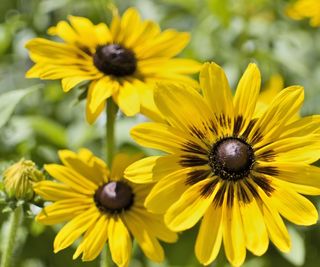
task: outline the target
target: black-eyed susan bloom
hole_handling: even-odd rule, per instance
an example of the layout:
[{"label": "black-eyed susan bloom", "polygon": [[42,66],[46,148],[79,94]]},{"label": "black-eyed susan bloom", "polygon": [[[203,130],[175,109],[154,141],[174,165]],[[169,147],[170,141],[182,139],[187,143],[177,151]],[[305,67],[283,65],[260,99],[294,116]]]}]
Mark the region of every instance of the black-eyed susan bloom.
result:
[{"label": "black-eyed susan bloom", "polygon": [[54,241],[54,253],[71,246],[76,240],[82,239],[73,256],[74,259],[81,255],[83,261],[91,261],[97,257],[107,242],[114,262],[119,266],[127,266],[130,260],[132,245],[132,237],[135,239],[147,257],[157,262],[163,261],[164,253],[158,239],[168,242],[176,241],[177,236],[165,227],[162,216],[150,214],[143,205],[146,196],[150,190],[150,185],[136,185],[123,178],[123,172],[126,166],[133,162],[136,158],[121,153],[115,157],[111,172],[102,160],[94,156],[89,150],[81,149],[78,154],[67,150],[60,151],[59,155],[64,165],[52,164],[46,165],[45,170],[58,181],[43,181],[36,184],[33,189],[46,200],[54,203],[47,206],[37,215],[36,220],[44,224],[50,225],[67,222],[58,233]]},{"label": "black-eyed susan bloom", "polygon": [[297,0],[297,1],[290,5],[289,6],[286,11],[287,11],[287,15],[293,19],[297,20],[301,20],[306,18],[310,18],[310,25],[314,27],[320,26],[320,1],[318,0]]},{"label": "black-eyed susan bloom", "polygon": [[196,82],[187,75],[198,71],[200,64],[190,59],[173,58],[188,44],[190,37],[188,33],[168,29],[162,32],[157,24],[148,20],[142,21],[136,9],[130,8],[121,17],[115,14],[109,27],[103,23],[95,25],[85,17],[68,16],[70,23],[63,21],[59,22],[56,26],[49,29],[49,34],[60,37],[64,42],[57,42],[40,38],[34,38],[25,45],[30,52],[31,59],[36,63],[25,75],[29,78],[37,78],[53,80],[61,79],[63,90],[67,92],[84,81],[89,81],[90,83],[87,95],[86,114],[88,122],[93,123],[105,107],[106,98],[112,97],[119,107],[128,117],[141,112],[148,114],[153,112],[154,107],[152,93],[155,83],[159,81],[166,81],[192,84],[196,87]]},{"label": "black-eyed susan bloom", "polygon": [[282,90],[268,106],[261,116],[254,115],[261,82],[260,72],[255,64],[250,64],[240,80],[234,98],[232,94],[225,73],[218,65],[206,63],[200,73],[200,85],[203,91],[203,95],[186,87],[164,86],[155,91],[155,102],[167,123],[145,123],[132,128],[131,135],[139,144],[166,152],[169,155],[149,157],[136,162],[126,169],[125,177],[133,181],[143,183],[158,181],[146,199],[145,206],[154,213],[165,213],[165,222],[171,230],[182,231],[192,227],[201,219],[201,224],[195,246],[196,256],[202,264],[208,265],[216,258],[222,243],[228,260],[234,266],[239,266],[244,262],[247,249],[256,255],[262,255],[268,249],[269,239],[282,251],[290,251],[290,238],[282,217],[298,225],[310,225],[317,222],[318,214],[313,204],[300,194],[315,195],[320,194],[320,168],[310,165],[320,157],[320,135],[316,133],[320,126],[320,116],[309,116],[290,123],[290,118],[295,115],[302,105],[304,94],[303,87],[293,86]]}]

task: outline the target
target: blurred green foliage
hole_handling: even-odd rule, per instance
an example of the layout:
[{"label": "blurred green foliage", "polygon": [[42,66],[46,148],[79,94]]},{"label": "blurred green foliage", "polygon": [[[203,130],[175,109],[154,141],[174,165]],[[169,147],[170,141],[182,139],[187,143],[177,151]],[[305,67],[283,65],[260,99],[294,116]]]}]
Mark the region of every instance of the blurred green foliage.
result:
[{"label": "blurred green foliage", "polygon": [[[50,81],[28,80],[24,78],[25,72],[32,64],[24,47],[26,40],[38,36],[46,37],[46,29],[60,20],[64,20],[70,14],[88,17],[96,23],[103,21],[110,22],[111,13],[108,8],[109,0],[15,0],[7,1],[1,0],[0,5],[0,168],[23,157],[31,159],[41,166],[45,163],[57,161],[57,150],[62,148],[77,149],[82,146],[91,148],[98,156],[105,157],[102,147],[105,117],[101,117],[95,125],[89,126],[85,121],[84,103],[76,100],[82,91],[76,90],[64,95],[58,81]],[[307,21],[293,21],[285,16],[284,9],[290,1],[278,0],[141,0],[124,1],[119,0],[114,2],[121,12],[131,5],[137,7],[145,18],[149,18],[159,22],[162,28],[175,28],[179,30],[192,32],[192,39],[182,56],[196,59],[200,61],[215,61],[225,68],[233,89],[248,62],[257,62],[262,72],[263,82],[267,81],[272,74],[279,73],[284,77],[286,85],[299,84],[306,87],[305,105],[303,109],[303,115],[320,113],[320,67],[319,63],[320,49],[320,29],[310,27]],[[42,227],[29,218],[20,231],[14,267],[23,267],[98,266],[98,260],[83,264],[80,260],[72,261],[73,248],[69,248],[54,256],[52,246],[57,228]],[[293,246],[292,254],[283,255],[271,245],[267,253],[261,257],[248,256],[244,267],[295,266],[318,267],[320,260],[320,229],[319,224],[308,228],[300,227],[290,227]],[[161,265],[154,264],[145,259],[139,249],[135,249],[131,266],[199,266],[193,252],[194,243],[197,228],[182,234],[179,243],[165,246],[167,254],[166,261]],[[144,118],[138,116],[137,118],[120,118],[117,127],[117,144],[119,148],[137,150],[129,136],[129,129]],[[6,214],[1,214],[0,219],[1,226],[0,241],[4,238],[6,231]],[[212,266],[228,266],[222,252]]]}]

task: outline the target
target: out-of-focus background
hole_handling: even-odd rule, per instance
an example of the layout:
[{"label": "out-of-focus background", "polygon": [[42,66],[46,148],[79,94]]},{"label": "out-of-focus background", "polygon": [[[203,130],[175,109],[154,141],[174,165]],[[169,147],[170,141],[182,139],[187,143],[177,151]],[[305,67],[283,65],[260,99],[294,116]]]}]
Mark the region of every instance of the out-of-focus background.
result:
[{"label": "out-of-focus background", "polygon": [[[96,23],[104,21],[110,23],[111,12],[108,6],[110,0],[0,0],[0,171],[13,162],[23,157],[34,160],[40,167],[45,163],[58,161],[57,150],[64,148],[76,150],[80,147],[89,147],[98,155],[104,156],[101,150],[104,131],[105,116],[101,117],[92,127],[85,122],[84,102],[76,101],[81,91],[73,90],[67,94],[63,94],[59,81],[26,80],[23,75],[32,65],[24,45],[27,40],[34,37],[48,37],[45,30],[71,14],[87,17]],[[262,71],[263,83],[267,82],[273,74],[279,74],[283,77],[285,85],[299,84],[305,86],[305,103],[302,115],[320,113],[320,29],[310,27],[307,20],[293,21],[285,15],[285,8],[292,1],[276,0],[139,0],[124,1],[119,0],[113,2],[119,9],[121,14],[128,6],[134,6],[141,12],[142,16],[159,22],[162,29],[171,28],[191,32],[192,36],[191,42],[181,55],[201,61],[214,61],[223,66],[227,73],[231,84],[234,88],[241,74],[249,62],[256,62]],[[52,247],[54,236],[59,227],[44,227],[34,223],[31,215],[19,232],[19,247],[16,253],[14,267],[67,267],[98,266],[98,260],[87,263],[72,260],[73,248],[69,248],[55,255]],[[293,226],[287,223],[292,237],[293,248],[291,254],[281,254],[271,243],[267,253],[261,257],[254,257],[249,252],[244,267],[298,266],[315,267],[320,266],[320,224],[308,228]],[[193,229],[181,235],[178,243],[165,246],[167,258],[165,262],[159,265],[148,261],[135,245],[133,259],[130,266],[200,266],[195,258],[193,250],[197,229]],[[129,136],[129,129],[142,117],[130,118],[121,117],[117,124],[117,144],[120,149],[139,150]],[[7,212],[0,215],[0,245],[7,231]],[[228,266],[222,250],[219,256],[212,266]],[[313,202],[319,207],[320,201],[313,198]],[[25,88],[24,93],[13,91]]]}]

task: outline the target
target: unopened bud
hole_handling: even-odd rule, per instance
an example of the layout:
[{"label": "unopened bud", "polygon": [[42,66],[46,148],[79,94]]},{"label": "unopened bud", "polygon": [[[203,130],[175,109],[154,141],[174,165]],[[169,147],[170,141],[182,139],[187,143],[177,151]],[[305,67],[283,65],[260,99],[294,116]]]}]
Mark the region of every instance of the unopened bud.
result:
[{"label": "unopened bud", "polygon": [[33,187],[33,183],[43,180],[44,176],[41,171],[38,170],[34,162],[30,160],[21,159],[20,161],[14,164],[9,167],[4,171],[3,176],[4,187],[6,192],[10,198],[20,199],[25,200],[29,200],[33,198],[34,194]]}]

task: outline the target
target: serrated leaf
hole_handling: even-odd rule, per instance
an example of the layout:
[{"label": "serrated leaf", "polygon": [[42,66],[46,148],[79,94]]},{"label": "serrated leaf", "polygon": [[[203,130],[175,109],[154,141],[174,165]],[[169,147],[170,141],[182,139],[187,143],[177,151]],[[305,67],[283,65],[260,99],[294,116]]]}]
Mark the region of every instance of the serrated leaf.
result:
[{"label": "serrated leaf", "polygon": [[14,90],[6,92],[0,95],[0,128],[4,126],[10,118],[14,110],[17,105],[22,99],[24,97],[30,93],[35,91],[41,87],[41,85],[37,85],[24,89]]}]

